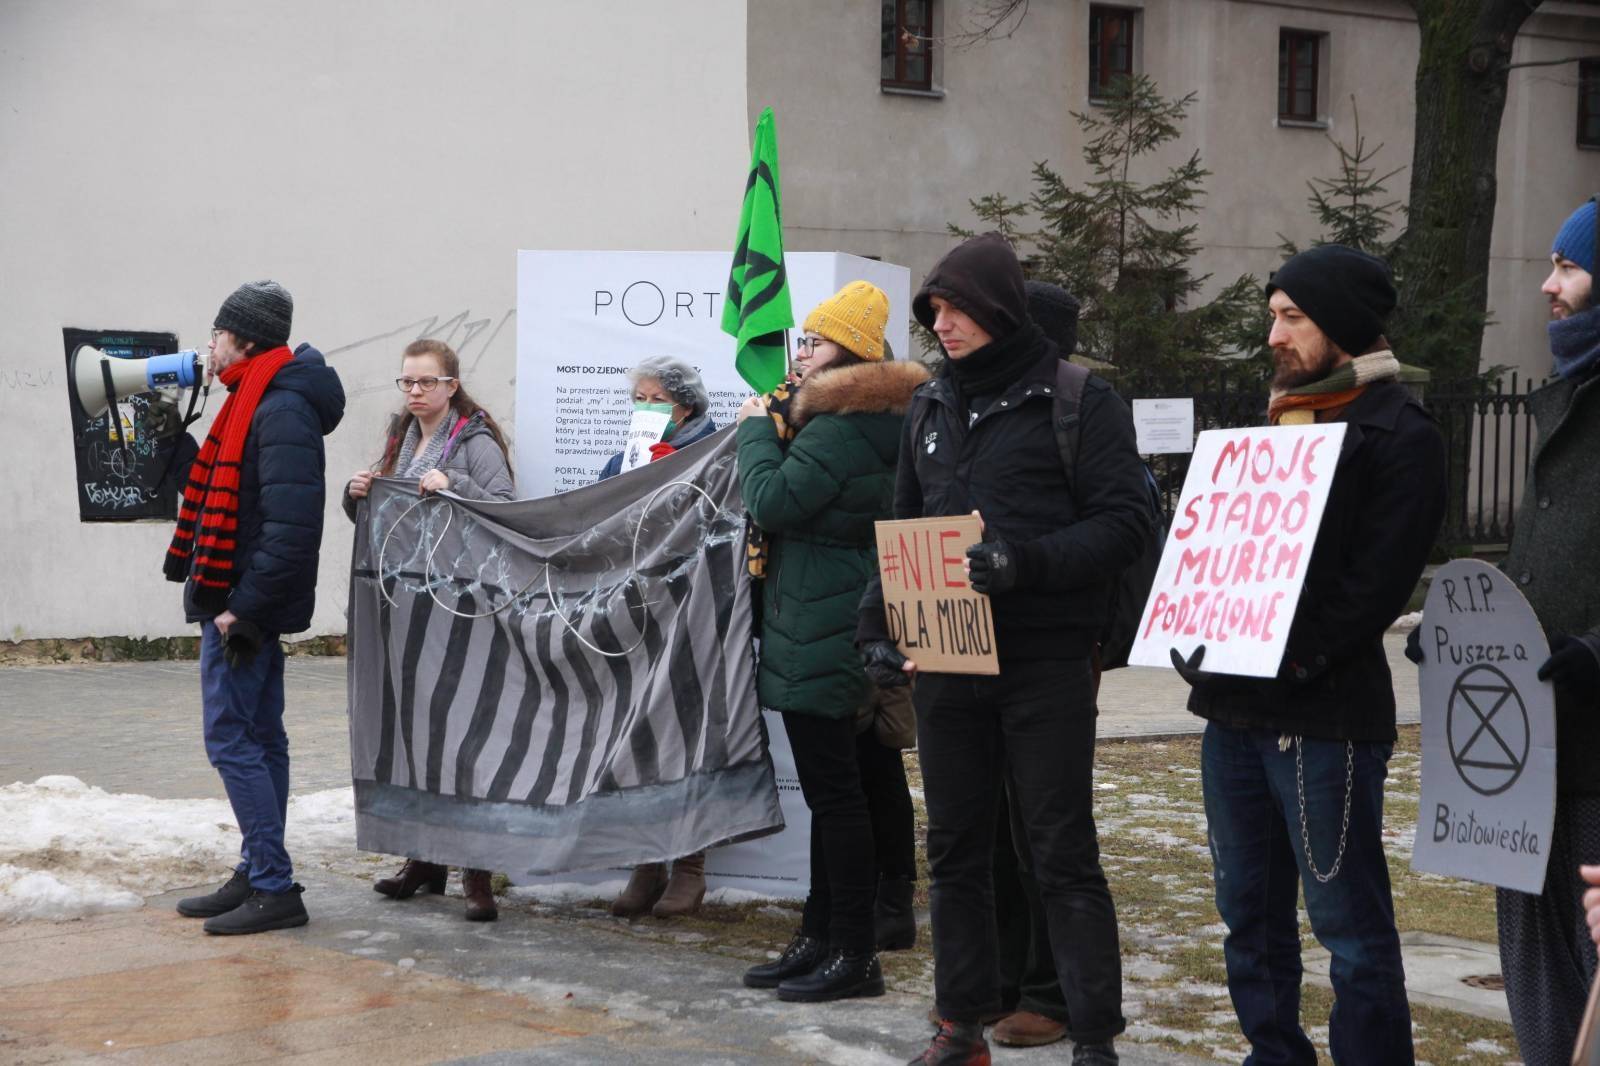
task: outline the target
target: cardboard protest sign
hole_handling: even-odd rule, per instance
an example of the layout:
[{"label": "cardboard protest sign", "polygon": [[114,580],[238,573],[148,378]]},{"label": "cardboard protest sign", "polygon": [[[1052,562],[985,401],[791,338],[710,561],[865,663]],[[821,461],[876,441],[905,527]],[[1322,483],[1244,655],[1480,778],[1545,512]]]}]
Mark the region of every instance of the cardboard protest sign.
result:
[{"label": "cardboard protest sign", "polygon": [[916,663],[919,672],[998,675],[999,671],[989,597],[971,590],[964,568],[966,548],[983,540],[981,522],[976,516],[962,516],[876,522],[878,558],[889,630],[900,652]]},{"label": "cardboard protest sign", "polygon": [[671,406],[666,404],[636,404],[628,431],[621,469],[624,473],[650,462],[650,447],[661,441],[671,420]]},{"label": "cardboard protest sign", "polygon": [[1200,433],[1130,659],[1130,665],[1169,666],[1171,648],[1188,658],[1198,644],[1206,645],[1203,670],[1267,678],[1277,674],[1326,503],[1346,427],[1342,422],[1319,425],[1216,430]]},{"label": "cardboard protest sign", "polygon": [[1421,795],[1412,864],[1416,870],[1449,875],[1532,893],[1542,892],[1554,815],[1556,755],[1554,691],[1550,683],[1537,680],[1536,671],[1549,655],[1547,642],[1530,606],[1507,575],[1479,560],[1461,559],[1441,567],[1432,580],[1420,626],[1420,645],[1426,657],[1420,668],[1422,739]]}]

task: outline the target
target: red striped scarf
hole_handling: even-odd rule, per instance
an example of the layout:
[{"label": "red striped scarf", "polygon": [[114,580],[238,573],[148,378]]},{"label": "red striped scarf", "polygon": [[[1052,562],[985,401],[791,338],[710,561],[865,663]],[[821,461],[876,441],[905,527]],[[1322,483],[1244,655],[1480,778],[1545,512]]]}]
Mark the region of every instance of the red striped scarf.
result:
[{"label": "red striped scarf", "polygon": [[167,579],[180,582],[191,575],[199,587],[228,591],[232,583],[241,463],[245,444],[257,406],[273,377],[294,358],[285,345],[235,362],[217,375],[230,391],[191,467],[175,532],[163,567]]}]

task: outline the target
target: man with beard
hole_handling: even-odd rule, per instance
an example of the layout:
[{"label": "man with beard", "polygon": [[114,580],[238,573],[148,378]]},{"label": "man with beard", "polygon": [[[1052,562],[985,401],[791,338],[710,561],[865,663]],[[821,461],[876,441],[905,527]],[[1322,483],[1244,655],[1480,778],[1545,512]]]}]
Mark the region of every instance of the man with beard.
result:
[{"label": "man with beard", "polygon": [[1552,654],[1537,673],[1556,689],[1557,801],[1544,890],[1538,895],[1497,889],[1499,946],[1510,1014],[1526,1066],[1568,1063],[1596,971],[1596,954],[1583,913],[1581,863],[1600,864],[1600,571],[1593,559],[1600,537],[1600,312],[1592,288],[1596,246],[1596,203],[1592,199],[1567,218],[1552,244],[1552,270],[1541,290],[1550,303],[1549,335],[1556,377],[1528,398],[1538,432],[1504,570],[1517,583],[1549,638]]},{"label": "man with beard", "polygon": [[[938,1034],[915,1062],[932,1066],[984,1066],[991,1060],[981,1023],[1001,1008],[991,867],[1000,790],[1009,787],[1043,905],[1077,1066],[1114,1066],[1113,1038],[1123,1031],[1120,958],[1114,905],[1099,860],[1092,787],[1096,707],[1089,653],[1106,620],[1111,576],[1136,557],[1148,529],[1149,504],[1130,411],[1104,380],[1087,378],[1079,405],[1076,475],[1069,481],[1053,425],[1062,353],[1030,317],[1020,264],[1006,239],[992,232],[962,243],[933,267],[912,303],[916,318],[935,333],[948,358],[938,374],[914,393],[907,415],[895,487],[895,518],[979,514],[985,539],[966,550],[972,589],[991,597],[999,676],[940,673],[920,678],[916,693],[919,753],[926,799]],[[880,685],[905,684],[915,669],[890,641],[877,582],[862,600],[857,638],[869,675]]]},{"label": "man with beard", "polygon": [[1276,369],[1268,412],[1272,425],[1345,422],[1347,430],[1280,671],[1275,678],[1250,678],[1203,671],[1203,645],[1186,662],[1173,653],[1174,664],[1192,687],[1189,709],[1207,720],[1202,749],[1203,788],[1218,910],[1229,931],[1224,943],[1229,990],[1254,1063],[1314,1066],[1317,1056],[1299,1021],[1301,965],[1296,896],[1302,883],[1313,932],[1330,952],[1335,1001],[1328,1035],[1334,1062],[1389,1066],[1414,1062],[1410,1016],[1382,837],[1383,782],[1396,734],[1393,687],[1382,640],[1415,588],[1444,516],[1446,473],[1444,442],[1429,416],[1398,381],[1399,365],[1381,333],[1396,299],[1387,264],[1352,248],[1329,244],[1298,254],[1282,265],[1266,287],[1273,322],[1269,339]]}]

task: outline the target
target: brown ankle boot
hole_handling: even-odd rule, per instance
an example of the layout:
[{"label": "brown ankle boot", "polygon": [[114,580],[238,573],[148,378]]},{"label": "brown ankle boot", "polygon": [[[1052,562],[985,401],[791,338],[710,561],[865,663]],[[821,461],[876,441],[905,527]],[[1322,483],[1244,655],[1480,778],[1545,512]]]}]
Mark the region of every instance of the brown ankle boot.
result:
[{"label": "brown ankle boot", "polygon": [[497,907],[490,884],[491,876],[490,871],[481,869],[463,869],[462,874],[463,891],[466,900],[465,919],[469,921],[493,921],[497,919]]},{"label": "brown ankle boot", "polygon": [[373,886],[375,891],[398,900],[408,899],[421,888],[436,894],[443,894],[448,874],[448,867],[409,858],[394,875],[376,881]]},{"label": "brown ankle boot", "polygon": [[664,892],[650,912],[657,918],[667,918],[690,915],[698,911],[705,894],[704,865],[705,853],[701,852],[675,860]]},{"label": "brown ankle boot", "polygon": [[665,863],[645,863],[634,868],[625,888],[612,904],[611,913],[615,916],[632,918],[647,913],[661,896],[667,885],[667,877]]}]

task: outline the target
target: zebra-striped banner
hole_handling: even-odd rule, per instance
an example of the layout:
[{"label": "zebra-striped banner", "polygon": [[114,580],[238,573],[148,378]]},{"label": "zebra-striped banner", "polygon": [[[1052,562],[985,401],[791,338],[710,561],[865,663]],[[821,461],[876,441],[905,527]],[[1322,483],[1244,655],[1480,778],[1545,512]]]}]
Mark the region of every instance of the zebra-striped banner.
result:
[{"label": "zebra-striped banner", "polygon": [[731,429],[626,475],[557,496],[507,503],[416,496],[414,481],[377,480],[359,514],[353,555],[349,613],[349,706],[359,848],[527,876],[661,860],[777,831],[784,826],[754,688],[750,590],[744,570],[743,521]]}]

